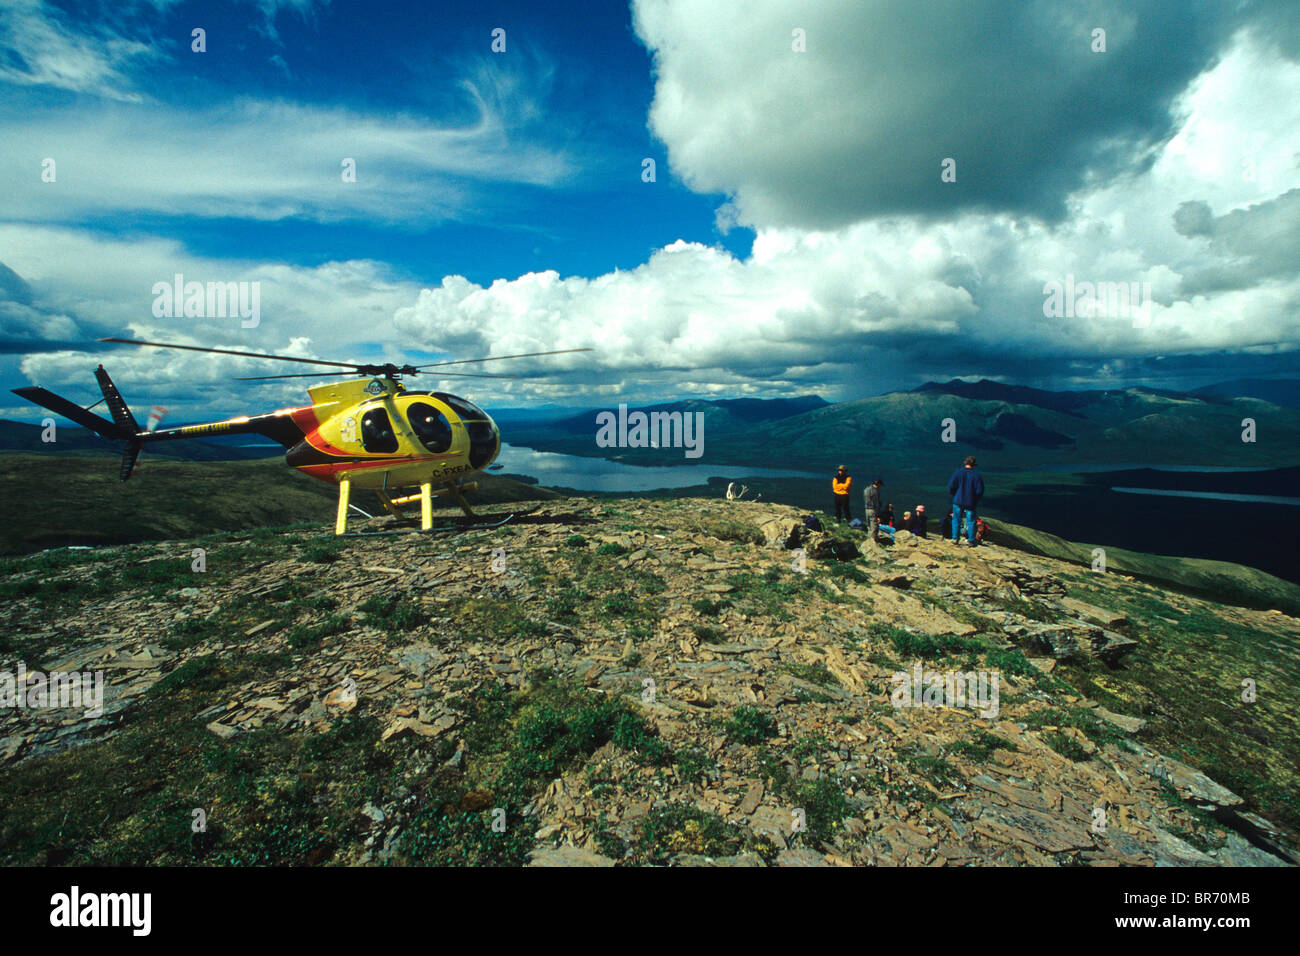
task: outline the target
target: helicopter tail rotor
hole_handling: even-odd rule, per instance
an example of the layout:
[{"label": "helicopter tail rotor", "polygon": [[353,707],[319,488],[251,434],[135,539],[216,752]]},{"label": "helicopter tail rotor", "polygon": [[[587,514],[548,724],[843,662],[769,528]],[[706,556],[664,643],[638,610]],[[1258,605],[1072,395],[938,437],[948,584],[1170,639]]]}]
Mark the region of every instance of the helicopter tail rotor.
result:
[{"label": "helicopter tail rotor", "polygon": [[97,368],[95,374],[100,388],[115,423],[122,429],[132,435],[138,434],[142,430],[117,388],[101,363]]},{"label": "helicopter tail rotor", "polygon": [[134,470],[142,445],[139,441],[131,440],[124,449],[121,461],[120,472],[120,479],[124,482],[130,478]]}]

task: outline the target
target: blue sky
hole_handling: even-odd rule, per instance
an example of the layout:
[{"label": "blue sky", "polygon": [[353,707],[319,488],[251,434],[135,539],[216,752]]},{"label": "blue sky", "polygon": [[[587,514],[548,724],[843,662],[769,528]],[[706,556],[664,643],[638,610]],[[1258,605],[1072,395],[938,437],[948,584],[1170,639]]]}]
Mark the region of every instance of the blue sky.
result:
[{"label": "blue sky", "polygon": [[[565,156],[569,167],[550,187],[502,182],[476,192],[472,209],[386,221],[325,222],[299,216],[269,220],[153,214],[116,209],[75,217],[77,226],[109,234],[132,232],[175,236],[196,254],[221,258],[243,255],[310,266],[343,258],[376,259],[411,277],[435,281],[445,274],[460,274],[480,283],[544,268],[587,275],[637,267],[669,237],[721,243],[740,256],[747,253],[753,231],[740,229],[721,236],[713,226],[718,197],[695,194],[667,176],[649,189],[640,176],[645,157],[663,164],[664,150],[646,128],[645,116],[653,94],[649,54],[633,35],[628,7],[612,2],[574,2],[557,6],[509,3],[439,4],[334,0],[327,4],[184,3],[130,7],[105,20],[123,31],[162,35],[163,55],[142,58],[132,83],[153,101],[182,109],[247,99],[276,100],[367,115],[407,115],[426,123],[454,128],[474,124],[479,111],[473,94],[460,84],[467,73],[500,68],[501,75],[530,85],[528,106],[545,112],[527,119],[507,114],[534,142]],[[61,107],[67,92],[40,88],[25,90],[13,105]],[[71,22],[93,23],[82,4],[50,4]],[[342,139],[338,148],[357,160],[365,189],[367,156]],[[206,53],[189,51],[193,26],[206,29]],[[491,53],[492,30],[505,29],[505,52]],[[336,178],[335,164],[321,156],[321,178]],[[235,160],[257,163],[256,155]]]},{"label": "blue sky", "polygon": [[[987,377],[1057,388],[1144,384],[1185,388],[1233,377],[1294,375],[1300,316],[1300,20],[1287,5],[1156,2],[902,3],[883,0],[638,0],[615,2],[441,4],[320,0],[62,2],[7,0],[0,13],[0,382],[6,389],[34,382],[91,402],[94,363],[103,360],[134,404],[165,403],[187,417],[301,403],[303,381],[240,385],[231,378],[276,370],[251,360],[89,346],[103,334],[335,359],[461,357],[583,347],[591,354],[500,366],[537,379],[428,381],[495,405],[574,404],[818,393],[834,401],[954,377]],[[254,328],[232,316],[156,315],[155,285],[179,274],[198,282],[257,284],[261,312]],[[1119,314],[1045,315],[1048,283],[1134,288],[1143,305]],[[14,400],[0,417],[39,419]],[[343,182],[342,160],[355,160],[356,182]],[[206,51],[192,50],[193,28],[205,30]]]},{"label": "blue sky", "polygon": [[[520,124],[535,141],[566,155],[572,167],[551,189],[503,182],[477,196],[473,215],[461,213],[431,221],[325,223],[299,218],[257,223],[228,218],[102,216],[86,225],[109,231],[129,228],[177,235],[196,253],[216,257],[252,255],[310,266],[346,257],[380,260],[411,277],[432,281],[456,273],[480,283],[541,269],[589,275],[639,266],[669,236],[721,242],[738,254],[747,254],[752,232],[741,229],[720,237],[712,220],[719,198],[694,194],[669,178],[653,190],[641,181],[641,162],[648,156],[662,164],[664,151],[646,128],[645,115],[653,94],[649,54],[633,35],[628,7],[606,2],[567,3],[562,6],[500,3],[452,4],[333,2],[324,6],[282,8],[272,14],[245,4],[184,3],[163,11],[162,28],[183,37],[189,24],[205,24],[210,39],[207,55],[184,58],[190,70],[178,77],[169,63],[158,63],[141,77],[153,96],[181,106],[242,97],[277,98],[365,114],[406,113],[433,124],[453,127],[474,124],[478,111],[473,96],[456,82],[467,70],[494,69],[499,58],[508,77],[516,69],[538,85],[540,116]],[[505,29],[506,51],[491,54],[492,29]],[[322,176],[334,174],[333,166],[322,159]],[[364,184],[366,156],[356,155]]]}]

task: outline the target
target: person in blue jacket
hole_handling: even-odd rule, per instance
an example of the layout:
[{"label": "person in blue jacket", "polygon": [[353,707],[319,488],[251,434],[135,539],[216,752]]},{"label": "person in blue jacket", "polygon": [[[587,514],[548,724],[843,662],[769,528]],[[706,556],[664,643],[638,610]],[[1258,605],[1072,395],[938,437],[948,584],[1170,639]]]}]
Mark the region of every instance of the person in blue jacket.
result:
[{"label": "person in blue jacket", "polygon": [[973,548],[976,544],[976,512],[984,492],[983,478],[975,468],[976,460],[972,455],[964,459],[964,465],[955,472],[949,482],[949,492],[953,497],[952,541],[958,542],[962,520],[966,520],[968,533],[968,544]]}]

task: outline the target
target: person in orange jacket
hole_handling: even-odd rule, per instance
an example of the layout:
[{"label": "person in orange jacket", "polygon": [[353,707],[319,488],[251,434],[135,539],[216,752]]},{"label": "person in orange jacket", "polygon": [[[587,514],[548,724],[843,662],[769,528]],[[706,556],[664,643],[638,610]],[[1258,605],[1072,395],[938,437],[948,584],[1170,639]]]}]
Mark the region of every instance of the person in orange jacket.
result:
[{"label": "person in orange jacket", "polygon": [[852,520],[850,505],[850,497],[852,482],[852,478],[849,474],[845,465],[840,465],[832,479],[832,488],[835,504],[835,515],[837,523]]}]

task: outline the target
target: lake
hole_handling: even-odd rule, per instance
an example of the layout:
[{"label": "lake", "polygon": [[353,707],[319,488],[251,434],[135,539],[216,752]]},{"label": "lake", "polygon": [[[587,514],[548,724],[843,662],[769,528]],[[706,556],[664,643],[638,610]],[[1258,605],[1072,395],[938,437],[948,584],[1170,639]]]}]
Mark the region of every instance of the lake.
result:
[{"label": "lake", "polygon": [[1140,463],[1128,463],[1124,464],[1052,464],[1021,468],[1001,469],[1007,473],[1075,473],[1079,474],[1137,470],[1149,470],[1163,472],[1205,473],[1248,473],[1275,470],[1269,467],[1210,466],[1204,465],[1155,465]]},{"label": "lake", "polygon": [[711,478],[740,479],[749,477],[782,478],[830,478],[816,472],[748,466],[686,464],[671,466],[641,466],[603,459],[540,451],[503,444],[492,471],[534,477],[544,486],[569,488],[580,491],[601,492],[640,492],[704,485]]},{"label": "lake", "polygon": [[1113,486],[1110,490],[1115,492],[1135,494],[1155,495],[1228,501],[1269,503],[1300,506],[1300,498],[1281,496],[1227,493],[1204,491],[1185,491],[1169,489],[1157,489]]}]

